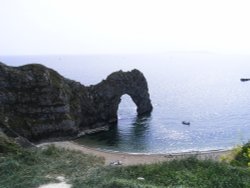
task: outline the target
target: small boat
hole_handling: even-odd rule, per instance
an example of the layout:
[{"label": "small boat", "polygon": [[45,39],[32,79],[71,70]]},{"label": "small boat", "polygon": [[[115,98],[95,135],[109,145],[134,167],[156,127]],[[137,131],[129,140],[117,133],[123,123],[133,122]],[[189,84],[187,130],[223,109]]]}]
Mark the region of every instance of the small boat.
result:
[{"label": "small boat", "polygon": [[190,125],[191,123],[186,121],[182,121],[182,124],[185,125]]},{"label": "small boat", "polygon": [[240,79],[242,83],[243,82],[250,81],[250,78],[242,78]]}]

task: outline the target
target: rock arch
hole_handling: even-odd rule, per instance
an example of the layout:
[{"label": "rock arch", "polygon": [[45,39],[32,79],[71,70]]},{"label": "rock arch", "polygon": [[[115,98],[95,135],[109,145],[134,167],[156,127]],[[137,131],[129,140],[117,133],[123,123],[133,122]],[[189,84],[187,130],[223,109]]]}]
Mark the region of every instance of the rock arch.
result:
[{"label": "rock arch", "polygon": [[143,74],[138,70],[134,69],[134,70],[127,72],[119,71],[113,73],[107,77],[107,79],[96,85],[89,88],[94,95],[94,100],[97,106],[99,106],[99,110],[100,118],[106,120],[110,122],[117,122],[117,114],[119,103],[120,105],[121,97],[125,94],[130,96],[137,107],[137,112],[138,116],[150,113],[153,109],[149,95],[147,82]]}]

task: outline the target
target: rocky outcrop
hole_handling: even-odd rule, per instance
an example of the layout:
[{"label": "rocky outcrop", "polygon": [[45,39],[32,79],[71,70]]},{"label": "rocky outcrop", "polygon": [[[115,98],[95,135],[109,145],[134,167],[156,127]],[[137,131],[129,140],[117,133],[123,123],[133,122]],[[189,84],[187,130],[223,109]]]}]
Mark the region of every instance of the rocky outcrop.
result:
[{"label": "rocky outcrop", "polygon": [[152,107],[149,96],[147,83],[145,78],[141,72],[137,70],[133,70],[130,72],[125,72],[121,71],[113,73],[97,85],[87,87],[77,82],[64,78],[55,71],[39,64],[33,64],[17,67],[10,67],[0,62],[0,121],[2,125],[17,133],[22,137],[32,140],[38,140],[52,138],[70,138],[87,132],[89,133],[106,129],[113,124],[117,122],[117,111],[121,96],[125,94],[129,94],[137,106],[138,115],[142,115],[152,112]]}]

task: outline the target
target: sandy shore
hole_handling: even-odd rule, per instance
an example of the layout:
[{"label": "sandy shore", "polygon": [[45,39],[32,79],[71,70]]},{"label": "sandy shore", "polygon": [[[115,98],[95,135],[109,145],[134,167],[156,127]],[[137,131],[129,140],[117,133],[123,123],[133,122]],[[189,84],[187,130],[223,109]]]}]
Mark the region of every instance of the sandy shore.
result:
[{"label": "sandy shore", "polygon": [[182,153],[162,154],[133,154],[117,152],[111,152],[103,151],[95,149],[80,145],[72,141],[65,141],[61,142],[58,142],[44,143],[37,146],[40,147],[48,145],[53,144],[57,147],[59,147],[67,149],[80,151],[86,154],[89,154],[97,156],[102,157],[105,159],[105,163],[106,165],[110,165],[110,163],[117,161],[121,161],[123,165],[128,166],[128,165],[147,164],[155,163],[165,161],[169,161],[175,159],[181,159],[186,158],[191,156],[195,156],[199,159],[210,159],[214,160],[219,161],[222,155],[228,154],[231,150],[218,150],[203,152],[186,152]]}]

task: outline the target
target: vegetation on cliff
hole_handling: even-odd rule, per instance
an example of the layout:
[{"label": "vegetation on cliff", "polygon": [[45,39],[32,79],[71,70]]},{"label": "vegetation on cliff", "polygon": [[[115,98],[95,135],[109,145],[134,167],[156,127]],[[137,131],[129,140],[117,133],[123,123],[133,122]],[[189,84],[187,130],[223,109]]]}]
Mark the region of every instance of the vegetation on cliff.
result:
[{"label": "vegetation on cliff", "polygon": [[141,165],[125,167],[120,167],[104,166],[104,159],[76,152],[63,149],[59,149],[51,145],[50,147],[43,149],[22,150],[19,152],[9,152],[1,155],[0,160],[0,188],[17,188],[38,187],[39,185],[51,182],[57,182],[56,176],[64,176],[69,184],[74,188],[90,187],[101,188],[151,188],[174,187],[226,187],[230,188],[245,187],[250,187],[250,169],[246,167],[233,166],[227,163],[221,163],[208,160],[200,161],[194,158],[190,158],[186,159],[149,165]]}]

